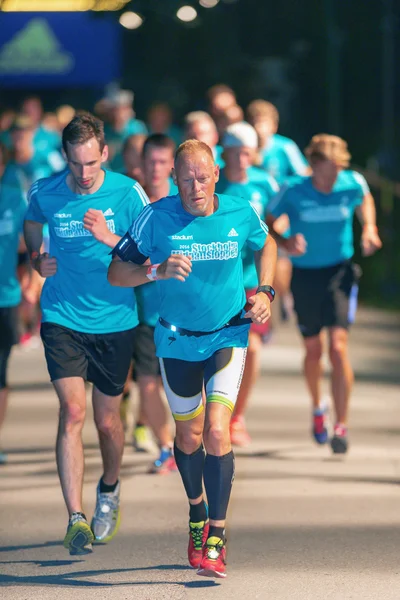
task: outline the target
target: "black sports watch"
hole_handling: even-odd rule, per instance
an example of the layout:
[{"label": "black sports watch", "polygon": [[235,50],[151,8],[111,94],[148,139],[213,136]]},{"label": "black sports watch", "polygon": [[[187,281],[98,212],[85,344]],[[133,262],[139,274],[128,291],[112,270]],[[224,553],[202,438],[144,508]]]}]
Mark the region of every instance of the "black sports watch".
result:
[{"label": "black sports watch", "polygon": [[258,287],[256,291],[256,294],[260,292],[261,292],[267,295],[271,303],[274,300],[275,296],[275,291],[273,287],[269,285],[262,285]]}]

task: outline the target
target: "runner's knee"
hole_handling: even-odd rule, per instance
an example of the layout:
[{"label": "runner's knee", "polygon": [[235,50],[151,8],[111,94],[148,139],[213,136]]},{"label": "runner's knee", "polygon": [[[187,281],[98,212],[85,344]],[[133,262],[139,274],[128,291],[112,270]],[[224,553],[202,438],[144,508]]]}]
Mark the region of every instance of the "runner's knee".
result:
[{"label": "runner's knee", "polygon": [[117,422],[120,418],[119,414],[107,412],[102,412],[95,414],[94,418],[97,430],[101,433],[109,437],[115,430]]},{"label": "runner's knee", "polygon": [[[194,425],[194,423],[192,427],[179,427],[180,423],[177,422],[175,443],[180,450],[186,454],[191,454],[196,451],[202,442],[202,431],[200,426]],[[185,424],[189,422],[185,422]]]},{"label": "runner's knee", "polygon": [[306,340],[305,344],[306,352],[306,360],[313,361],[318,361],[322,358],[323,349],[322,342],[319,337],[312,340]]},{"label": "runner's knee", "polygon": [[60,425],[62,429],[67,432],[73,431],[77,429],[82,429],[84,423],[86,410],[84,406],[76,403],[64,403],[60,408]]}]

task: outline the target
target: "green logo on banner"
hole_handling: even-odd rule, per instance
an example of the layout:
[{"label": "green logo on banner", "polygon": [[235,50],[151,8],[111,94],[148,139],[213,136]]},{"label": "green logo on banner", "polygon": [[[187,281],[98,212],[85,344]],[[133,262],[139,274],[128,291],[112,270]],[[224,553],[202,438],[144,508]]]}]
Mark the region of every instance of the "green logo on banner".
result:
[{"label": "green logo on banner", "polygon": [[47,75],[60,74],[66,74],[72,71],[74,64],[74,58],[72,54],[63,50],[59,41],[45,19],[34,18],[8,42],[0,48],[0,74],[13,74],[17,75],[26,74],[43,74]]}]

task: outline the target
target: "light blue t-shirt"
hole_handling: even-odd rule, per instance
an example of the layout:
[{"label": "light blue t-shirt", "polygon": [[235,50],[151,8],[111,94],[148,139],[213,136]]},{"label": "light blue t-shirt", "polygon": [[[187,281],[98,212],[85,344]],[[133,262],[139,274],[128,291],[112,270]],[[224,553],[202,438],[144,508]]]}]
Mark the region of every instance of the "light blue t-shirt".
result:
[{"label": "light blue t-shirt", "polygon": [[[179,194],[148,205],[129,231],[142,255],[150,257],[151,263],[161,263],[169,256],[176,253],[192,256],[192,272],[184,283],[174,279],[156,281],[160,296],[160,316],[171,324],[188,330],[210,332],[223,326],[234,316],[242,311],[245,301],[241,252],[246,242],[254,251],[262,248],[269,230],[250,204],[232,196],[218,195],[219,205],[215,213],[206,217],[194,217],[184,209]],[[221,347],[245,347],[248,342],[248,324],[227,328],[209,335],[198,337],[177,335],[157,322],[155,334],[157,356],[176,358],[191,361],[204,360]]]},{"label": "light blue t-shirt", "polygon": [[[47,129],[41,125],[38,126],[34,132],[33,143],[35,153],[46,156],[50,153],[55,151],[59,152],[61,145],[61,135],[55,131]],[[10,130],[0,133],[0,139],[8,148],[12,148],[12,135]]]},{"label": "light blue t-shirt", "polygon": [[112,287],[107,280],[107,272],[110,261],[110,248],[98,241],[83,226],[83,217],[90,208],[101,210],[112,233],[122,236],[137,217],[148,202],[146,194],[138,183],[122,175],[105,170],[105,179],[99,190],[92,194],[82,195],[72,193],[66,182],[67,172],[40,180],[33,185],[28,195],[29,203],[26,219],[43,223],[48,222],[50,233],[50,254],[57,259],[57,274],[46,279],[41,298],[43,321],[55,323],[83,333],[109,333],[127,330],[138,324],[135,297],[131,288]]},{"label": "light blue t-shirt", "polygon": [[307,243],[307,250],[303,256],[290,258],[296,267],[311,268],[319,268],[332,266],[351,258],[354,252],[353,237],[353,218],[355,208],[362,203],[364,197],[369,191],[368,185],[363,176],[351,170],[339,171],[339,173],[331,193],[326,194],[319,191],[313,186],[311,177],[304,177],[295,179],[284,185],[279,193],[271,202],[269,206],[269,211],[275,218],[285,213],[289,217],[292,235],[302,233]]},{"label": "light blue t-shirt", "polygon": [[121,131],[116,131],[111,124],[105,124],[104,130],[106,143],[109,147],[113,157],[110,163],[110,168],[114,171],[122,173],[124,169],[122,150],[124,141],[130,136],[133,135],[142,134],[147,135],[148,133],[146,126],[142,121],[133,118],[127,121],[127,122]]},{"label": "light blue t-shirt", "polygon": [[223,151],[223,147],[219,145],[216,145],[213,150],[214,160],[215,164],[219,166],[221,169],[225,166],[225,162],[223,158],[222,157]]},{"label": "light blue t-shirt", "polygon": [[289,177],[294,176],[305,176],[307,172],[308,164],[304,156],[295,142],[289,138],[275,134],[270,139],[266,147],[262,148],[260,152],[262,161],[260,166],[264,169],[280,184]]},{"label": "light blue t-shirt", "polygon": [[[267,207],[270,200],[278,192],[279,188],[275,180],[267,172],[251,167],[248,171],[248,181],[244,182],[232,182],[228,181],[225,175],[225,170],[221,171],[219,180],[216,186],[216,191],[219,193],[240,197],[246,202],[250,202],[258,214],[261,220],[265,221],[267,212]],[[254,260],[254,253],[246,244],[242,250],[243,272],[244,289],[251,289],[258,286],[258,276]]]},{"label": "light blue t-shirt", "polygon": [[1,181],[0,186],[0,298],[0,307],[10,307],[17,306],[21,299],[21,291],[19,282],[17,276],[17,266],[19,239],[22,231],[23,222],[26,209],[26,201],[17,186],[10,186]]},{"label": "light blue t-shirt", "polygon": [[[155,327],[159,317],[159,305],[160,303],[158,287],[153,283],[148,283],[134,288],[136,297],[138,312],[139,323],[149,325],[147,326]],[[178,189],[171,178],[169,182],[170,184],[169,195],[174,195],[178,193]]]}]

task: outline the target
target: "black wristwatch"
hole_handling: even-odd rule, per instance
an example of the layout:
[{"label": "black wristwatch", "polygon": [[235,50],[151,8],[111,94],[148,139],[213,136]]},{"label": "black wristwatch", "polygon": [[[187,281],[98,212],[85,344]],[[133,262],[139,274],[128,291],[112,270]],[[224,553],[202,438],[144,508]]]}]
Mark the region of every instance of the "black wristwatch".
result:
[{"label": "black wristwatch", "polygon": [[262,285],[258,287],[256,291],[256,294],[260,292],[261,292],[267,295],[271,303],[274,300],[275,296],[275,291],[273,287],[269,285]]}]

